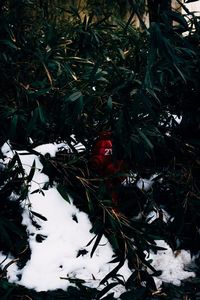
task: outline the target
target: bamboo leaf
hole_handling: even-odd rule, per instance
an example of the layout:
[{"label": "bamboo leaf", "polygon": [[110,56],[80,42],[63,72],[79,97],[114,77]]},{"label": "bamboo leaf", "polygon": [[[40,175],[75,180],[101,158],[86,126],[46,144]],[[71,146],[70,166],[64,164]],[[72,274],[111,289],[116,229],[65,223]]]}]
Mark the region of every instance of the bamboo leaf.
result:
[{"label": "bamboo leaf", "polygon": [[114,282],[107,285],[107,286],[98,293],[96,299],[98,299],[98,300],[111,290],[113,288],[118,285],[120,284],[118,282]]},{"label": "bamboo leaf", "polygon": [[18,48],[14,43],[9,40],[0,40],[0,43],[6,45],[15,50],[18,50]]},{"label": "bamboo leaf", "polygon": [[103,235],[103,232],[100,232],[97,236],[93,247],[91,252],[90,257],[92,257],[95,251],[98,246]]},{"label": "bamboo leaf", "polygon": [[35,173],[35,171],[36,163],[34,159],[32,166],[31,165],[31,169],[29,175],[27,177],[27,181],[28,183],[31,182]]},{"label": "bamboo leaf", "polygon": [[153,144],[151,142],[148,138],[142,131],[140,128],[137,128],[137,131],[142,138],[144,140],[151,150],[155,149],[154,148]]},{"label": "bamboo leaf", "polygon": [[69,203],[70,203],[70,199],[67,188],[64,186],[60,184],[57,186],[57,189],[61,196]]},{"label": "bamboo leaf", "polygon": [[76,91],[78,92],[75,92],[68,97],[66,98],[70,101],[73,102],[77,100],[81,97],[82,97],[82,93],[80,91]]},{"label": "bamboo leaf", "polygon": [[52,87],[53,82],[52,77],[46,65],[44,64],[46,63],[42,63],[43,66],[45,71],[50,84],[51,84]]},{"label": "bamboo leaf", "polygon": [[100,283],[101,284],[107,283],[105,282],[110,278],[115,277],[120,268],[123,266],[124,262],[124,260],[121,260],[117,266],[108,274],[106,275]]},{"label": "bamboo leaf", "polygon": [[47,221],[47,218],[38,213],[34,211],[30,210],[30,213],[34,215],[34,216],[39,218],[43,220],[43,221]]}]

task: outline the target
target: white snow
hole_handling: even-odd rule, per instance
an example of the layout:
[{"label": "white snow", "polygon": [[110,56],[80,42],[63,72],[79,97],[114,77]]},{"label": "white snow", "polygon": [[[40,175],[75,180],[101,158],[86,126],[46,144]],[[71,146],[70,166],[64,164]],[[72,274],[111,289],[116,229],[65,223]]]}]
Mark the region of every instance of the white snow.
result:
[{"label": "white snow", "polygon": [[167,282],[179,286],[181,285],[181,280],[183,280],[191,277],[195,277],[195,273],[194,272],[186,271],[185,268],[192,263],[192,260],[190,252],[185,250],[181,250],[174,253],[170,247],[166,242],[162,240],[157,240],[159,241],[156,241],[157,246],[165,248],[167,250],[159,250],[155,255],[152,251],[148,257],[148,259],[152,260],[152,266],[158,271],[162,271],[162,274],[158,277],[154,279],[156,279],[155,281],[158,289],[161,286],[162,282]]},{"label": "white snow", "polygon": [[180,124],[182,120],[182,116],[178,116],[174,114],[172,114],[173,117],[175,121],[179,124]]},{"label": "white snow", "polygon": [[55,157],[55,156],[59,149],[60,149],[66,146],[66,144],[64,143],[57,144],[49,143],[50,144],[45,144],[37,146],[34,150],[38,152],[43,155],[47,154],[48,153],[51,157]]},{"label": "white snow", "polygon": [[5,155],[7,155],[11,150],[11,146],[10,148],[9,140],[6,144],[5,142],[1,148],[2,153]]},{"label": "white snow", "polygon": [[[29,240],[29,244],[32,252],[31,259],[22,271],[22,278],[19,283],[30,288],[34,288],[38,291],[60,288],[66,288],[70,283],[66,280],[61,280],[60,277],[75,278],[83,279],[91,286],[98,285],[93,278],[97,279],[98,283],[106,274],[112,270],[113,265],[107,263],[112,259],[113,251],[107,239],[103,237],[98,248],[91,259],[90,254],[93,243],[90,247],[85,247],[94,236],[91,232],[90,234],[91,224],[86,214],[80,211],[71,203],[66,202],[54,187],[45,192],[45,197],[41,194],[37,195],[33,194],[29,196],[32,211],[39,213],[47,218],[47,222],[35,218],[41,227],[38,231],[31,223],[28,210],[26,207],[23,214],[23,224],[26,225],[30,235]],[[130,270],[125,266],[120,272],[126,279],[130,274]],[[37,233],[47,237],[40,244],[35,240]],[[89,251],[83,256],[77,257],[79,250],[84,250]],[[78,221],[73,220],[74,215]]]},{"label": "white snow", "polygon": [[196,2],[186,3],[184,4],[190,11],[195,13],[196,16],[200,16],[200,1],[194,1]]},{"label": "white snow", "polygon": [[10,144],[8,140],[1,148],[1,151],[4,157],[4,160],[0,160],[3,165],[6,166],[10,160],[11,159],[13,158],[15,152],[12,150]]},{"label": "white snow", "polygon": [[169,215],[167,211],[162,208],[156,208],[156,207],[147,215],[146,220],[148,224],[150,224],[155,220],[159,218],[160,218],[164,221],[162,222],[168,223],[170,221],[172,222],[174,218]]},{"label": "white snow", "polygon": [[[153,174],[149,179],[140,177],[141,178],[137,179],[138,175],[134,173],[131,173],[122,183],[124,186],[136,183],[136,186],[141,190],[147,192],[151,189],[155,181],[156,177],[160,176],[158,175],[160,174]],[[159,180],[161,180],[160,178]]]},{"label": "white snow", "polygon": [[[23,211],[22,217],[23,219],[22,224],[26,226],[29,237],[28,241],[31,251],[31,257],[22,270],[18,270],[16,264],[13,264],[7,269],[8,279],[21,285],[40,291],[54,290],[59,288],[64,289],[73,284],[66,279],[81,279],[85,280],[87,286],[94,287],[98,287],[100,282],[117,264],[109,263],[113,258],[113,250],[107,239],[103,236],[97,249],[91,258],[90,255],[94,242],[89,246],[85,247],[95,235],[90,232],[92,225],[88,217],[85,213],[78,210],[70,198],[70,203],[63,199],[55,187],[50,188],[42,193],[31,193],[39,188],[41,189],[48,180],[48,176],[41,172],[43,167],[37,155],[30,154],[26,151],[17,151],[26,174],[29,174],[34,161],[35,161],[35,172],[29,188],[29,194],[27,199],[22,203]],[[36,147],[34,150],[43,154],[49,153],[50,156],[54,156],[60,147],[66,147],[66,145],[60,144],[47,144]],[[119,271],[126,281],[132,273],[126,263]],[[10,148],[3,146],[3,153],[7,158],[4,159],[10,159]],[[115,295],[117,296],[124,291],[123,286],[115,289]],[[45,221],[33,214],[38,213],[48,220]],[[32,223],[31,218],[41,227],[37,229]],[[78,255],[80,250],[86,250],[84,255]],[[35,241],[39,237],[45,238],[40,242]],[[21,280],[18,279],[17,275],[21,274]],[[11,258],[6,259],[7,264]]]},{"label": "white snow", "polygon": [[[95,235],[91,232],[92,225],[87,215],[79,210],[73,203],[73,200],[69,198],[69,202],[63,199],[55,187],[52,187],[42,193],[31,193],[39,188],[41,189],[48,180],[48,176],[41,172],[43,167],[37,155],[30,154],[25,151],[18,151],[19,156],[26,174],[29,174],[34,161],[35,161],[35,172],[29,188],[29,194],[26,200],[22,202],[23,211],[22,216],[23,220],[22,223],[26,226],[29,237],[28,241],[31,251],[31,257],[22,270],[19,270],[15,261],[7,268],[7,276],[8,280],[38,291],[44,291],[58,289],[60,288],[66,290],[69,285],[73,285],[66,279],[81,279],[85,280],[85,284],[90,287],[99,287],[100,281],[117,265],[109,262],[113,257],[113,250],[107,239],[103,236],[98,247],[91,258],[90,255],[94,240],[91,245],[86,246]],[[164,251],[159,251],[155,255],[152,251],[148,258],[153,260],[152,265],[157,270],[162,270],[162,275],[155,279],[158,288],[163,281],[170,282],[179,286],[182,280],[196,275],[192,272],[188,272],[183,269],[191,262],[191,257],[189,252],[182,250],[176,256],[165,241],[157,241],[157,245],[167,249]],[[43,154],[47,153],[51,156],[55,156],[56,152],[62,147],[66,148],[68,146],[61,144],[47,144],[36,147],[35,150]],[[157,174],[155,174],[149,179],[145,179],[141,178],[137,183],[138,187],[146,191],[151,188]],[[11,149],[9,144],[2,147],[2,151],[5,157],[4,163],[9,161],[13,157],[14,153]],[[127,280],[131,273],[126,262],[122,268],[118,272]],[[120,294],[124,291],[124,286],[114,287],[115,297],[119,298]],[[13,259],[9,253],[7,258],[2,264],[3,268]],[[0,251],[0,263],[7,257]],[[158,216],[156,212],[153,214],[149,215],[150,221]],[[34,215],[34,212],[39,214],[46,218],[46,221]],[[41,227],[36,228],[32,223],[31,218]],[[80,250],[85,250],[85,255],[78,255]],[[170,217],[166,215],[166,223]],[[21,276],[20,280],[17,275]],[[36,241],[40,238],[40,242]]]},{"label": "white snow", "polygon": [[147,191],[146,192],[150,190],[152,187],[154,183],[154,179],[159,175],[157,174],[153,174],[155,175],[152,175],[149,179],[141,178],[138,180],[136,186],[137,184],[137,187],[143,191]]}]

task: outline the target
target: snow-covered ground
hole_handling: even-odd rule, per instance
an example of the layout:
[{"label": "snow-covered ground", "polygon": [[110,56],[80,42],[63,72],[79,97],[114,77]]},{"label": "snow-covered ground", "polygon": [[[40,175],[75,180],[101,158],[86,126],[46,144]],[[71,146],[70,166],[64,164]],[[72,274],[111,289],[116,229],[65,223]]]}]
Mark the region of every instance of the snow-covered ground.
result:
[{"label": "snow-covered ground", "polygon": [[[31,258],[23,269],[19,270],[15,262],[8,268],[7,273],[9,281],[40,291],[54,290],[60,288],[65,290],[68,286],[73,284],[68,279],[81,279],[85,281],[87,286],[97,288],[100,282],[117,264],[113,263],[109,263],[113,258],[113,250],[107,239],[103,236],[97,248],[92,257],[90,255],[94,242],[87,246],[95,235],[90,232],[92,226],[87,215],[76,208],[71,198],[69,202],[65,201],[55,187],[43,191],[42,193],[34,193],[35,190],[41,189],[48,180],[48,176],[41,172],[43,167],[38,157],[25,151],[18,151],[19,156],[26,174],[29,174],[35,160],[35,172],[30,185],[28,198],[22,203],[23,211],[22,215],[23,219],[22,224],[26,226],[29,237],[29,244],[31,251]],[[46,144],[38,147],[33,150],[43,154],[48,153],[53,157],[59,149],[65,146],[62,144]],[[14,153],[7,143],[2,148],[6,164],[13,157]],[[131,274],[131,270],[127,267],[127,261],[118,273],[123,276],[126,281]],[[32,216],[40,227],[39,229],[32,224],[30,210],[45,217],[46,221],[33,214]],[[2,265],[2,268],[14,258],[9,255]],[[120,286],[115,292],[117,296],[124,291],[123,286]],[[0,263],[7,257],[0,252]],[[38,242],[38,236],[44,240]]]},{"label": "snow-covered ground", "polygon": [[154,278],[155,280],[156,285],[158,288],[161,286],[162,282],[167,282],[179,286],[181,285],[181,281],[190,277],[195,277],[195,273],[190,271],[186,271],[185,269],[191,262],[191,255],[189,251],[184,250],[178,251],[174,253],[167,243],[164,240],[160,240],[156,242],[157,246],[167,249],[165,250],[159,250],[155,255],[152,251],[148,257],[148,259],[152,260],[152,265],[157,271],[161,270],[162,274],[158,277]]},{"label": "snow-covered ground", "polygon": [[[54,290],[60,288],[66,290],[68,286],[73,284],[68,279],[83,279],[88,287],[98,287],[100,282],[117,264],[109,263],[112,259],[114,254],[112,248],[107,239],[103,236],[97,248],[92,257],[90,256],[93,244],[87,245],[95,235],[91,231],[92,225],[87,215],[79,210],[73,203],[73,198],[68,202],[62,198],[55,186],[43,191],[43,193],[34,193],[35,190],[41,189],[48,180],[48,176],[42,172],[43,167],[37,155],[30,154],[24,151],[18,151],[19,156],[26,174],[29,174],[35,160],[35,172],[30,185],[28,198],[22,202],[23,211],[22,216],[23,220],[22,223],[26,226],[29,238],[28,242],[31,250],[31,257],[22,270],[18,269],[16,262],[12,263],[7,269],[8,280],[27,287],[40,291]],[[157,241],[158,245],[167,249],[164,251],[160,251],[156,254],[150,253],[149,259],[153,259],[153,265],[155,269],[163,271],[161,276],[155,279],[158,287],[159,287],[163,281],[170,282],[176,285],[180,285],[181,280],[195,276],[194,272],[186,272],[184,269],[192,260],[190,253],[183,250],[179,252],[179,255],[175,255],[169,246],[163,241]],[[47,144],[35,148],[36,151],[43,154],[48,153],[53,157],[59,149],[67,146],[63,144]],[[1,150],[5,158],[2,162],[5,166],[13,156],[15,152],[11,150],[9,144],[4,144]],[[138,187],[144,190],[151,188],[153,182],[154,176],[148,180],[142,179],[138,183]],[[132,272],[128,267],[127,261],[122,268],[118,272],[126,281]],[[4,261],[1,265],[2,269],[13,259],[8,252],[7,256],[0,251],[0,263]],[[122,285],[115,289],[115,297],[119,298],[120,293],[124,292],[124,288]],[[32,216],[41,228],[36,228],[31,221]],[[45,219],[37,217],[37,213],[42,215]],[[31,215],[30,210],[35,214]],[[40,241],[38,243],[38,237],[40,237]]]}]

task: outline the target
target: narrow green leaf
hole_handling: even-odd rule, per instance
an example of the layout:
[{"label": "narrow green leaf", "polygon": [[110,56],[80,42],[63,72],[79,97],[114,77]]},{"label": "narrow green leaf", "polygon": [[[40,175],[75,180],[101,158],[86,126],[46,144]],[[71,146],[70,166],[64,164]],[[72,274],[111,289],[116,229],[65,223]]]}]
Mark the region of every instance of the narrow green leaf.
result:
[{"label": "narrow green leaf", "polygon": [[101,232],[97,235],[96,240],[92,249],[90,256],[92,257],[97,247],[98,246],[103,235],[103,231]]},{"label": "narrow green leaf", "polygon": [[11,137],[15,137],[17,129],[18,117],[19,116],[15,114],[12,118],[11,121],[10,135]]},{"label": "narrow green leaf", "polygon": [[76,91],[78,92],[75,92],[68,97],[68,100],[72,102],[76,101],[78,99],[82,96],[82,93],[80,91]]},{"label": "narrow green leaf", "polygon": [[41,106],[38,106],[38,113],[41,123],[45,124],[46,123],[43,109]]},{"label": "narrow green leaf", "polygon": [[125,56],[124,53],[122,49],[118,48],[118,50],[123,60],[125,60]]},{"label": "narrow green leaf", "polygon": [[9,161],[8,166],[8,170],[11,170],[15,165],[17,161],[17,153],[15,153],[15,154],[11,160]]},{"label": "narrow green leaf", "polygon": [[137,128],[137,131],[139,134],[143,139],[149,147],[152,151],[154,147],[153,145],[146,135],[144,134],[140,128]]},{"label": "narrow green leaf", "polygon": [[10,47],[11,48],[15,50],[18,50],[18,48],[14,43],[9,40],[0,40],[0,43]]},{"label": "narrow green leaf", "polygon": [[98,299],[98,300],[113,288],[118,285],[120,284],[118,282],[114,282],[107,285],[107,286],[98,293],[96,299]]},{"label": "narrow green leaf", "polygon": [[64,186],[60,184],[57,186],[57,189],[61,196],[69,203],[70,203],[70,199],[69,196],[68,191],[65,186]]},{"label": "narrow green leaf", "polygon": [[113,107],[112,102],[112,98],[110,95],[107,102],[107,106],[110,112],[111,110],[112,112]]},{"label": "narrow green leaf", "polygon": [[47,218],[40,214],[34,211],[30,210],[31,213],[35,216],[43,220],[43,221],[47,221]]},{"label": "narrow green leaf", "polygon": [[107,283],[105,282],[110,278],[115,277],[120,268],[123,266],[124,262],[124,260],[121,260],[117,266],[108,274],[106,275],[100,283],[101,284]]},{"label": "narrow green leaf", "polygon": [[173,64],[175,68],[178,72],[185,83],[187,82],[185,77],[183,73],[178,66],[174,63],[175,64]]},{"label": "narrow green leaf", "polygon": [[90,244],[91,246],[91,244],[96,237],[96,234],[88,243],[86,246],[87,248]]},{"label": "narrow green leaf", "polygon": [[37,189],[32,192],[29,194],[34,194],[40,192],[40,189]]},{"label": "narrow green leaf", "polygon": [[20,171],[23,176],[25,175],[24,169],[22,165],[22,163],[18,154],[16,152],[16,158],[18,165]]},{"label": "narrow green leaf", "polygon": [[36,164],[34,159],[32,166],[31,165],[31,169],[29,175],[27,177],[27,181],[28,183],[31,182],[31,181],[33,178],[35,172],[35,168]]}]

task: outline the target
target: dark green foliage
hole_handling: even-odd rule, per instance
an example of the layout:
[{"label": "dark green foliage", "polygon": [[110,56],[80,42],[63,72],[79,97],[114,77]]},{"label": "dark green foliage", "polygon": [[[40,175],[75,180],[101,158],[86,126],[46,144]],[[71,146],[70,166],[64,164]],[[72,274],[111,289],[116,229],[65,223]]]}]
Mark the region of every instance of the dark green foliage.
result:
[{"label": "dark green foliage", "polygon": [[1,249],[7,253],[9,252],[17,257],[27,246],[27,242],[26,240],[27,236],[24,228],[21,224],[22,219],[21,214],[21,209],[19,203],[20,199],[23,200],[27,197],[28,188],[25,184],[25,180],[21,163],[17,154],[16,154],[7,166],[4,168],[2,163],[2,168],[0,171],[1,182],[0,199],[0,233],[1,231],[0,240]]},{"label": "dark green foliage", "polygon": [[[95,234],[91,256],[100,242],[103,234],[107,236],[113,247],[115,254],[113,261],[118,263],[117,267],[103,279],[104,289],[100,292],[95,289],[86,288],[82,281],[76,281],[76,285],[79,289],[72,287],[65,291],[38,293],[8,283],[4,273],[0,282],[0,299],[30,298],[35,299],[113,299],[112,288],[120,282],[128,290],[121,296],[121,300],[132,299],[182,299],[187,296],[194,300],[199,298],[199,259],[196,260],[197,277],[189,282],[184,282],[181,287],[164,284],[161,292],[156,291],[154,280],[146,271],[148,266],[155,276],[159,274],[145,258],[144,251],[159,250],[155,243],[155,239],[165,239],[173,249],[189,249],[195,254],[199,251],[200,233],[200,142],[200,107],[199,103],[200,83],[199,18],[190,13],[182,4],[184,15],[171,10],[169,5],[171,1],[163,1],[161,9],[153,9],[149,0],[149,9],[152,23],[149,29],[140,31],[132,26],[134,14],[140,17],[144,9],[144,1],[86,1],[82,4],[72,0],[68,5],[63,1],[11,1],[0,1],[0,146],[9,140],[14,149],[24,149],[38,155],[33,149],[38,144],[59,141],[65,141],[70,145],[71,151],[61,150],[55,158],[39,156],[44,167],[43,172],[49,176],[49,183],[31,193],[41,193],[56,181],[61,196],[69,202],[69,194],[80,209],[88,213],[93,224],[92,230]],[[26,232],[21,223],[20,203],[27,197],[29,185],[34,175],[35,162],[27,176],[24,172],[19,157],[16,153],[5,169],[1,167],[0,186],[0,237],[1,249],[18,258],[21,267],[25,264],[29,256]],[[101,178],[88,164],[91,154],[94,140],[101,130],[113,130],[113,159],[124,159],[126,167],[116,177],[132,175],[133,181],[126,186],[115,187],[120,198],[117,207],[113,204],[110,193],[106,187],[105,178]],[[126,283],[116,273],[127,257],[129,266],[135,270]],[[151,189],[147,191],[138,189],[137,182],[140,177],[148,178],[154,173],[158,174]],[[157,209],[161,216],[149,225],[147,221],[148,212]],[[72,135],[85,146],[85,152],[77,153]],[[174,221],[165,224],[162,215],[162,208],[169,212]],[[45,220],[43,216],[30,210],[33,225],[38,226],[37,218]],[[16,202],[8,200],[14,191],[17,198]],[[46,237],[38,234],[37,241],[42,242]],[[179,124],[173,116],[183,117]],[[115,278],[116,282],[108,283],[110,277]],[[127,21],[125,17],[128,10],[130,14]],[[73,216],[75,223],[77,218]]]}]

